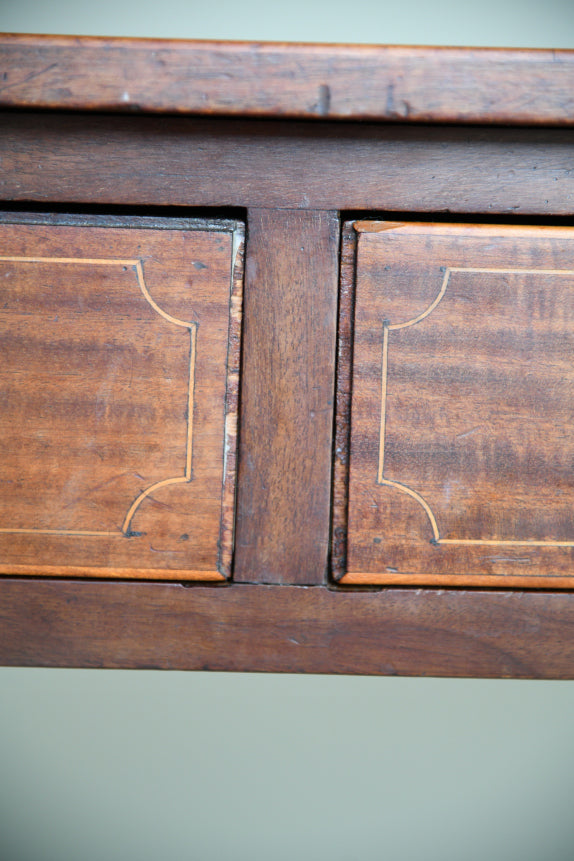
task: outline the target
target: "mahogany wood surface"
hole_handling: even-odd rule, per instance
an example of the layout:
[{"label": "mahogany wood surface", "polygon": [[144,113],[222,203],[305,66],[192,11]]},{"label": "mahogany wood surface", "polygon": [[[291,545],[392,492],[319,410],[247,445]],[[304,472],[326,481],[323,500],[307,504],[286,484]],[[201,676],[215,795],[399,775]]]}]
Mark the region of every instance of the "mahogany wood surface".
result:
[{"label": "mahogany wood surface", "polygon": [[245,304],[241,407],[240,446],[234,580],[245,582],[284,583],[322,583],[326,580],[329,543],[330,482],[333,418],[339,230],[337,213],[289,211],[250,210],[245,279]]},{"label": "mahogany wood surface", "polygon": [[6,665],[328,673],[539,678],[574,678],[574,595],[569,593],[403,589],[368,591],[273,585],[193,585],[84,581],[39,582],[5,579],[0,584],[0,661]]},{"label": "mahogany wood surface", "polygon": [[348,525],[348,502],[351,401],[353,373],[353,343],[357,237],[353,221],[346,221],[342,226],[339,289],[336,386],[334,443],[332,480],[333,484],[331,546],[331,574],[333,581],[337,582],[347,573]]},{"label": "mahogany wood surface", "polygon": [[210,120],[38,113],[4,113],[0,118],[0,195],[4,200],[108,205],[230,207],[422,212],[446,212],[521,215],[571,215],[574,211],[574,129],[491,129],[464,127],[416,127],[344,123],[302,123]]},{"label": "mahogany wood surface", "polygon": [[[177,215],[246,216],[247,257],[240,382],[237,386],[239,321],[232,325],[229,400],[241,399],[233,581],[202,585],[111,579],[70,579],[71,571],[43,562],[44,577],[18,576],[13,564],[0,579],[0,662],[12,665],[115,667],[551,678],[574,678],[574,592],[533,589],[502,591],[329,584],[329,538],[333,510],[332,575],[346,572],[346,453],[348,446],[355,252],[345,227],[339,317],[337,436],[333,444],[340,217],[448,221],[566,226],[574,214],[574,129],[574,64],[574,52],[192,43],[59,37],[0,36],[0,199],[13,218],[64,227],[125,214],[153,215],[152,206],[175,227]],[[226,484],[219,576],[230,571],[233,488]],[[540,310],[549,288],[528,303]],[[548,398],[561,388],[554,369]],[[558,322],[558,306],[547,300],[551,319]],[[529,327],[520,307],[520,333]]]},{"label": "mahogany wood surface", "polygon": [[372,119],[388,121],[574,125],[574,51],[558,50],[479,49],[333,45],[194,42],[110,38],[7,35],[0,37],[0,103],[8,106],[232,115],[305,118]]},{"label": "mahogany wood surface", "polygon": [[234,492],[242,273],[235,268],[243,237],[243,225],[222,222],[220,227],[193,220],[177,229],[143,226],[137,219],[112,226],[0,223],[0,293],[0,571],[5,573],[217,580],[230,575]]},{"label": "mahogany wood surface", "polygon": [[574,344],[574,229],[402,223],[367,221],[354,223],[357,239],[353,339],[347,567],[343,582],[570,587],[574,586],[574,486],[572,482],[574,394],[572,355]]}]

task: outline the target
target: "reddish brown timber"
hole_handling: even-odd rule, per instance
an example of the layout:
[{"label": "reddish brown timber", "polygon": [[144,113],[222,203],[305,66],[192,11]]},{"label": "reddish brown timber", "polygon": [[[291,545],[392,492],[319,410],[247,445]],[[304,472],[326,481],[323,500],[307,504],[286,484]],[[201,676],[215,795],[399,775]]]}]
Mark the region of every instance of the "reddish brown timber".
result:
[{"label": "reddish brown timber", "polygon": [[169,584],[4,579],[0,584],[0,663],[8,665],[244,671],[536,678],[574,678],[574,594],[391,589],[376,591],[331,591],[324,587],[306,587],[235,585],[185,587]]},{"label": "reddish brown timber", "polygon": [[55,224],[38,216],[35,225],[6,213],[0,221],[2,299],[0,311],[0,572],[27,575],[219,580],[230,575],[233,540],[236,438],[241,310],[243,223],[189,220],[173,225],[169,220],[115,219],[111,224]]},{"label": "reddish brown timber", "polygon": [[354,228],[354,222],[349,221],[342,225],[338,319],[334,450],[332,479],[333,483],[331,550],[331,565],[330,572],[333,580],[338,581],[344,576],[347,570],[348,528],[348,503],[351,402],[353,371],[353,309],[355,293],[357,234]]},{"label": "reddish brown timber", "polygon": [[[574,229],[365,221],[353,223],[358,235],[355,277],[347,559],[344,583],[569,588],[574,585],[573,389],[572,354],[574,343]],[[355,244],[347,232],[343,288],[349,284],[347,260]],[[336,501],[342,490],[337,481]]]},{"label": "reddish brown timber", "polygon": [[442,47],[372,46],[206,42],[28,35],[4,35],[0,42],[0,103],[13,107],[29,107],[257,116],[273,116],[421,122],[445,122],[574,125],[574,51]]},{"label": "reddish brown timber", "polygon": [[0,116],[0,196],[4,200],[65,203],[221,207],[263,207],[297,209],[339,209],[419,212],[501,213],[516,216],[531,214],[571,215],[574,211],[574,130],[496,129],[388,126],[344,123],[301,123],[137,117],[116,117],[5,113]]},{"label": "reddish brown timber", "polygon": [[321,583],[326,578],[329,535],[330,483],[333,413],[339,232],[337,213],[289,211],[250,210],[248,220],[248,236],[245,281],[245,299],[236,544],[234,579],[244,582]]}]

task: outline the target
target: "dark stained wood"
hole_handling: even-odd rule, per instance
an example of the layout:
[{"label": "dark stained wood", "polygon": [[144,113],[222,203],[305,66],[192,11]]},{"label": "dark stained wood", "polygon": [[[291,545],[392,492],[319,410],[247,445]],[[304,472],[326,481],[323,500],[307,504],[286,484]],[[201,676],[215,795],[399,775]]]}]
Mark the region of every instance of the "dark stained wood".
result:
[{"label": "dark stained wood", "polygon": [[324,582],[327,572],[330,521],[330,484],[333,414],[339,231],[338,214],[291,211],[249,210],[249,224],[245,280],[245,299],[236,549],[234,580],[245,582],[317,584]]},{"label": "dark stained wood", "polygon": [[[15,665],[133,667],[254,671],[574,678],[574,592],[559,592],[329,586],[325,583],[328,562],[339,211],[421,214],[539,223],[574,214],[574,130],[550,126],[574,126],[574,52],[262,45],[11,36],[0,38],[0,156],[0,199],[23,209],[41,208],[54,215],[28,215],[43,226],[121,227],[108,213],[157,206],[174,216],[188,207],[248,210],[249,256],[242,379],[235,583],[187,584],[61,578],[72,571],[55,566],[57,578],[0,577],[0,662]],[[343,248],[339,361],[338,426],[335,444],[333,573],[345,572],[346,462],[350,378],[354,248]],[[233,525],[233,484],[225,483],[219,575],[229,573]],[[239,323],[236,317],[230,332],[227,404],[237,402]],[[240,253],[237,248],[235,290],[241,284]],[[552,370],[549,400],[561,386]],[[70,217],[76,203],[87,214]],[[226,432],[233,448],[233,419]]]},{"label": "dark stained wood", "polygon": [[222,222],[219,227],[191,221],[175,229],[144,226],[136,219],[111,226],[0,223],[0,399],[0,571],[8,574],[220,580],[231,572],[241,306],[241,268],[235,266],[242,249],[243,225]]},{"label": "dark stained wood", "polygon": [[349,221],[344,224],[342,229],[338,319],[336,385],[335,426],[335,441],[333,459],[333,483],[331,557],[330,573],[333,580],[338,581],[347,571],[347,561],[348,496],[351,405],[353,350],[353,319],[355,290],[357,233],[355,229],[355,222]]},{"label": "dark stained wood", "polygon": [[574,51],[554,50],[481,49],[292,44],[235,43],[11,35],[0,40],[0,102],[7,106],[232,115],[372,119],[389,121],[524,124],[574,124]]},{"label": "dark stained wood", "polygon": [[376,210],[412,212],[446,212],[523,215],[534,214],[572,215],[574,208],[574,130],[445,128],[415,127],[341,123],[234,122],[221,120],[6,113],[0,117],[0,197],[5,200],[97,204],[308,209]]},{"label": "dark stained wood", "polygon": [[574,370],[574,229],[376,222],[358,222],[353,344],[347,566],[343,582],[572,588],[574,584]]},{"label": "dark stained wood", "polygon": [[244,671],[535,678],[574,678],[574,594],[391,589],[379,591],[332,591],[322,587],[232,585],[183,587],[176,584],[52,581],[35,582],[7,579],[0,583],[0,662],[6,665]]}]

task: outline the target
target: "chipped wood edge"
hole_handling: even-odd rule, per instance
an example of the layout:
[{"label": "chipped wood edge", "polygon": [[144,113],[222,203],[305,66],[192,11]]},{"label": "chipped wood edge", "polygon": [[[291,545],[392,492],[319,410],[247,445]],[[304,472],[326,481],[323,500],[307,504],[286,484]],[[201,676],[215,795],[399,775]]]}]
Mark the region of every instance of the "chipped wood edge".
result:
[{"label": "chipped wood edge", "polygon": [[333,459],[333,488],[331,554],[331,576],[336,582],[346,575],[347,555],[348,502],[351,413],[353,334],[353,325],[357,240],[354,222],[345,222],[342,231],[339,294],[335,416],[334,454]]},{"label": "chipped wood edge", "polygon": [[231,578],[233,554],[235,523],[236,491],[240,385],[241,343],[245,242],[245,226],[237,223],[232,234],[231,285],[229,312],[227,370],[225,405],[224,464],[222,488],[220,531],[218,546],[218,572],[227,579]]}]

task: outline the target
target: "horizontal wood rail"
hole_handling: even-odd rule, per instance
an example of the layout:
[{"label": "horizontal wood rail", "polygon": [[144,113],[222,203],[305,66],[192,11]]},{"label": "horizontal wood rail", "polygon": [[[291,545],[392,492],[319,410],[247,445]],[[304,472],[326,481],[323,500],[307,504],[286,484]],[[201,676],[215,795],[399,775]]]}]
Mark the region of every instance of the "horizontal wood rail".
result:
[{"label": "horizontal wood rail", "polygon": [[42,582],[3,579],[0,592],[0,663],[7,665],[368,674],[545,678],[574,678],[574,593],[531,593],[460,590],[387,589],[375,591],[331,590],[321,587],[235,585],[185,587],[173,584],[46,580]]},{"label": "horizontal wood rail", "polygon": [[0,38],[0,106],[133,112],[182,113],[212,115],[400,121],[412,122],[574,125],[574,51],[392,46],[368,46],[216,42],[24,35],[5,35]]}]

